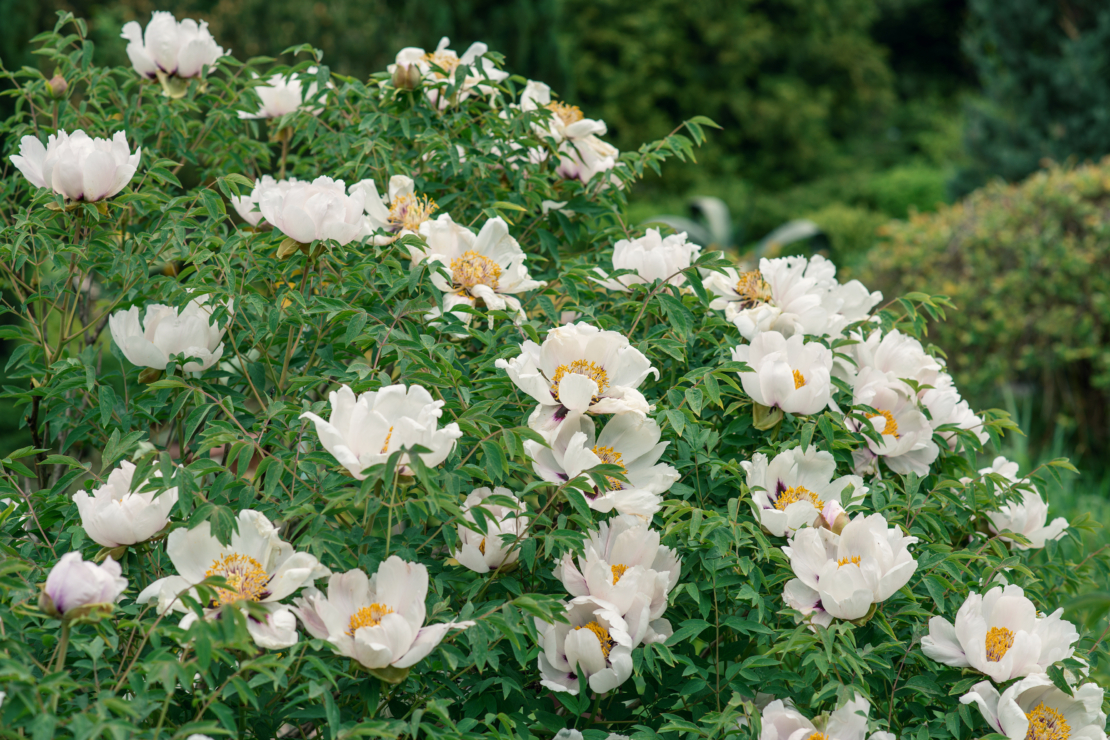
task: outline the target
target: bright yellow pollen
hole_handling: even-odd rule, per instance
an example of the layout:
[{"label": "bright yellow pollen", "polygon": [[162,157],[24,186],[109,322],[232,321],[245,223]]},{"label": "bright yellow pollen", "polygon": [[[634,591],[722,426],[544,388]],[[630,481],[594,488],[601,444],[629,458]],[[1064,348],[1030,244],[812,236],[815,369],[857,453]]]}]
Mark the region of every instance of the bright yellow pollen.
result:
[{"label": "bright yellow pollen", "polygon": [[988,632],[985,639],[986,654],[988,662],[996,662],[1000,661],[1012,646],[1015,638],[1015,633],[1006,628],[1000,627],[992,627]]},{"label": "bright yellow pollen", "polygon": [[793,370],[793,376],[796,390],[802,387],[806,384],[806,379],[804,375],[798,370]]},{"label": "bright yellow pollen", "polygon": [[481,554],[484,555],[486,551],[486,538],[482,538],[478,548]]},{"label": "bright yellow pollen", "polygon": [[617,644],[611,638],[609,632],[596,621],[592,621],[584,625],[575,627],[575,631],[585,629],[593,633],[598,640],[604,657],[608,659],[611,649]]},{"label": "bright yellow pollen", "polygon": [[383,617],[387,614],[394,613],[393,609],[383,604],[378,603],[374,603],[367,607],[362,607],[350,617],[348,633],[352,635],[360,628],[365,627],[370,627],[379,625]]},{"label": "bright yellow pollen", "polygon": [[[623,462],[621,453],[617,452],[611,447],[596,446],[591,449],[597,457],[604,463],[617,465],[621,467],[622,473],[626,473],[627,469]],[[606,476],[609,486],[609,490],[620,490],[624,484],[621,481],[611,476]]]},{"label": "bright yellow pollen", "polygon": [[891,411],[881,410],[876,414],[867,414],[867,418],[884,417],[886,424],[882,432],[883,435],[889,435],[899,439],[898,425]]},{"label": "bright yellow pollen", "polygon": [[613,583],[616,584],[628,569],[628,566],[621,564],[610,565],[613,577]]},{"label": "bright yellow pollen", "polygon": [[584,119],[584,115],[579,107],[560,102],[552,102],[546,106],[560,121],[565,127]]},{"label": "bright yellow pollen", "polygon": [[770,287],[763,278],[759,269],[740,274],[735,289],[741,298],[740,302],[744,308],[749,308],[761,303],[767,303],[771,298]]},{"label": "bright yellow pollen", "polygon": [[1070,736],[1070,726],[1061,713],[1055,709],[1046,706],[1042,702],[1027,713],[1029,726],[1024,740],[1068,740]]},{"label": "bright yellow pollen", "polygon": [[456,69],[460,64],[460,60],[455,54],[442,51],[436,52],[424,53],[423,60],[442,69],[445,72],[433,71],[434,75],[440,79],[444,79]]},{"label": "bright yellow pollen", "polygon": [[251,557],[237,553],[233,553],[215,559],[204,577],[220,576],[224,578],[228,586],[227,588],[217,588],[218,602],[209,606],[215,607],[242,601],[259,602],[266,590],[270,577],[258,561]]},{"label": "bright yellow pollen", "polygon": [[775,508],[780,511],[784,511],[789,505],[801,501],[809,501],[819,512],[824,506],[824,502],[818,498],[816,494],[802,486],[793,486],[788,488],[779,495],[774,504]]},{"label": "bright yellow pollen", "polygon": [[400,194],[394,198],[390,205],[389,220],[395,230],[402,230],[417,231],[422,223],[430,219],[431,214],[438,210],[436,203],[426,196],[417,196],[413,194]]},{"label": "bright yellow pollen", "polygon": [[387,435],[384,441],[381,449],[380,454],[386,454],[389,446],[394,428],[395,427],[391,426],[388,431]]},{"label": "bright yellow pollen", "polygon": [[849,556],[851,557],[840,558],[838,561],[838,567],[842,567],[846,565],[852,565],[859,566],[861,560],[861,556]]},{"label": "bright yellow pollen", "polygon": [[578,374],[587,376],[598,385],[598,394],[603,393],[609,385],[607,373],[602,367],[593,361],[583,360],[576,360],[567,365],[558,366],[551,380],[551,392],[555,399],[558,400],[558,388],[561,381],[566,374]]},{"label": "bright yellow pollen", "polygon": [[815,733],[809,736],[809,740],[829,740],[828,736],[824,733]]},{"label": "bright yellow pollen", "polygon": [[497,290],[502,269],[495,261],[475,251],[471,250],[463,253],[462,256],[451,261],[450,265],[453,283],[459,290],[468,294],[476,285],[485,285],[492,289]]}]

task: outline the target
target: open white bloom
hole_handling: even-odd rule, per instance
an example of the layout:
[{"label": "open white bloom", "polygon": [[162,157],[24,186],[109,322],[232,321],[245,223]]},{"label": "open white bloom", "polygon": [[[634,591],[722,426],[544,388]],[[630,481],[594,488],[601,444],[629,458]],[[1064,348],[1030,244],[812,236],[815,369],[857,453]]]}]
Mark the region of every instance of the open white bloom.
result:
[{"label": "open white bloom", "polygon": [[383,230],[388,234],[373,236],[373,242],[378,245],[388,244],[396,240],[399,236],[422,233],[422,225],[429,221],[432,215],[437,209],[436,203],[426,196],[418,196],[415,192],[415,184],[411,177],[401,175],[394,175],[389,180],[386,197],[380,195],[373,180],[366,179],[352,186],[352,192],[356,187],[363,192],[367,216],[365,222],[367,232],[372,234]]},{"label": "open white bloom", "polygon": [[116,132],[111,139],[90,138],[82,129],[69,134],[62,129],[50,135],[46,147],[34,136],[24,136],[20,143],[20,154],[11,156],[10,160],[33,186],[49,189],[69,200],[91,202],[99,201],[116,195],[129,183],[136,171],[141,158],[141,146],[132,155],[124,133]]},{"label": "open white bloom", "polygon": [[127,587],[128,581],[122,577],[120,564],[110,557],[100,564],[83,560],[79,552],[74,551],[64,554],[51,570],[44,585],[43,596],[40,602],[45,611],[64,619],[68,614],[71,618],[84,607],[115,604]]},{"label": "open white bloom", "polygon": [[525,451],[532,460],[536,475],[559,485],[602,463],[614,464],[622,467],[627,483],[607,475],[607,485],[603,490],[594,485],[592,494],[585,495],[590,507],[599,512],[615,511],[649,518],[659,510],[663,494],[678,480],[679,474],[672,466],[657,462],[669,443],[660,441],[661,432],[655,420],[636,414],[620,414],[610,419],[595,440],[595,425],[589,417],[580,415],[566,421],[547,448],[534,441],[524,441]]},{"label": "open white bloom", "polygon": [[132,480],[136,466],[128,461],[123,461],[118,468],[111,472],[105,484],[93,490],[91,494],[81,490],[72,497],[78,508],[83,528],[91,539],[104,547],[113,548],[123,545],[132,545],[147,540],[166,526],[169,513],[178,499],[178,491],[176,487],[169,488],[157,496],[154,490],[145,492],[132,491]]},{"label": "open white bloom", "polygon": [[288,237],[303,244],[326,239],[334,240],[342,246],[367,235],[365,216],[366,197],[362,188],[357,185],[351,186],[349,196],[344,182],[321,176],[309,183],[294,181],[286,188],[269,188],[259,194],[258,206],[265,220]]},{"label": "open white bloom", "polygon": [[[374,465],[385,463],[391,454],[400,449],[421,445],[430,451],[418,454],[425,465],[433,467],[442,463],[450,453],[462,432],[455,422],[437,429],[444,402],[434,400],[423,386],[397,384],[357,395],[346,385],[328,395],[332,413],[328,421],[311,412],[303,413],[300,418],[312,421],[323,446],[358,480],[365,480],[364,470]],[[409,454],[403,453],[399,463],[401,475],[411,474]]]},{"label": "open white bloom", "polygon": [[[893,380],[913,380],[919,385],[939,386],[939,381],[943,372],[943,366],[938,360],[927,353],[919,340],[895,330],[885,334],[875,329],[863,340],[846,348],[847,352],[855,359],[860,373],[869,368],[886,375]],[[907,387],[907,393],[913,393],[912,388]]]},{"label": "open white bloom", "polygon": [[982,445],[991,439],[984,429],[984,420],[972,411],[967,401],[962,400],[949,374],[941,373],[935,382],[934,387],[922,391],[919,395],[923,407],[928,410],[932,427],[936,431],[946,440],[951,450],[957,450],[959,439],[955,431],[938,431],[943,427],[954,426],[958,429],[965,429],[973,432]]},{"label": "open white bloom", "polygon": [[567,692],[575,696],[579,692],[578,669],[582,670],[592,691],[602,693],[615,689],[630,677],[633,666],[631,654],[633,644],[625,622],[609,603],[588,596],[573,598],[566,607],[567,623],[549,624],[536,618],[536,627],[540,634],[541,651],[538,658],[542,685],[556,692]]},{"label": "open white bloom", "polygon": [[633,515],[621,515],[600,524],[598,530],[590,532],[585,544],[584,555],[579,557],[577,568],[572,554],[566,553],[553,572],[572,596],[591,596],[611,604],[626,622],[633,646],[663,641],[674,633],[669,621],[661,617],[666,610],[668,594],[677,584],[682,565],[671,548],[659,545],[659,533],[653,530],[643,518]]},{"label": "open white bloom", "polygon": [[[827,716],[822,716],[816,724],[796,710],[791,701],[773,700],[762,709],[760,740],[864,740],[867,734],[870,705],[868,700],[856,693],[853,698]],[[870,740],[894,740],[894,736],[886,732],[877,732],[870,735]]]},{"label": "open white bloom", "polygon": [[[1018,478],[1018,464],[998,455],[994,460],[992,466],[978,470],[981,476],[996,474],[1012,484],[1023,483],[1019,491],[1022,500],[1004,502],[997,511],[986,513],[991,531],[996,534],[1007,530],[1024,536],[1031,544],[1020,543],[1008,537],[1000,538],[1012,543],[1015,548],[1023,550],[1044,548],[1046,541],[1062,539],[1069,524],[1065,518],[1059,517],[1048,523],[1048,505],[1037,489],[1026,479]],[[970,479],[961,479],[966,484]]]},{"label": "open white bloom", "polygon": [[1102,711],[1104,691],[1095,683],[1082,684],[1070,695],[1058,690],[1046,674],[1029,675],[1005,689],[1002,694],[988,681],[977,683],[959,700],[964,704],[975,703],[991,728],[1013,740],[1106,740],[1105,729],[1107,717]]},{"label": "open white bloom", "polygon": [[221,358],[223,349],[222,340],[225,330],[218,327],[212,320],[213,309],[206,304],[208,296],[201,296],[190,301],[183,309],[153,303],[146,307],[145,318],[140,322],[140,308],[136,306],[109,316],[109,327],[114,341],[126,358],[134,365],[164,370],[174,355],[195,358],[181,366],[184,371],[200,372],[214,365]]},{"label": "open white bloom", "polygon": [[[930,466],[939,454],[939,448],[932,438],[932,425],[918,407],[909,387],[892,375],[868,366],[857,375],[852,405],[868,405],[876,412],[866,412],[868,421],[877,433],[878,440],[867,436],[867,450],[857,450],[857,470],[866,462],[865,458],[883,457],[891,470],[899,474],[915,473],[919,475],[927,475]],[[849,418],[846,423],[851,430],[859,430],[863,426],[858,420]]]},{"label": "open white bloom", "polygon": [[176,529],[167,536],[167,553],[178,574],[157,580],[141,592],[136,601],[141,604],[156,601],[160,615],[172,610],[185,613],[179,626],[185,630],[198,618],[179,597],[186,592],[197,598],[193,587],[210,577],[218,576],[225,579],[227,587],[216,588],[216,598],[204,605],[206,618],[214,617],[224,605],[244,606],[246,602],[259,603],[268,612],[265,621],[247,618],[247,627],[256,644],[263,648],[278,649],[297,643],[296,620],[289,606],[279,603],[298,589],[331,573],[312,554],[294,551],[292,545],[280,539],[278,529],[260,511],[244,510],[238,513],[238,531],[232,534],[230,543],[225,546],[211,533],[211,525],[207,520],[193,529]]},{"label": "open white bloom", "polygon": [[831,453],[810,446],[807,450],[793,448],[780,453],[770,462],[765,454],[756,452],[751,461],[740,462],[746,473],[746,482],[758,511],[761,526],[774,536],[792,536],[795,531],[812,524],[828,504],[835,502],[843,507],[862,500],[868,490],[857,475],[848,475],[833,479],[837,465]]},{"label": "open white bloom", "polygon": [[[465,521],[475,524],[475,530],[461,524],[457,527],[462,546],[453,552],[453,556],[460,564],[478,573],[486,573],[517,561],[520,553],[517,539],[526,537],[529,519],[524,514],[524,506],[508,488],[498,487],[492,490],[486,487],[476,489],[466,498],[463,507]],[[476,527],[476,519],[472,511],[477,506],[485,510],[485,533]],[[485,502],[490,495],[507,497],[516,503],[514,507]]]},{"label": "open white bloom", "polygon": [[662,237],[659,229],[648,229],[644,236],[632,240],[624,239],[615,243],[612,261],[614,270],[632,270],[633,273],[611,278],[600,268],[595,268],[595,272],[602,277],[598,282],[608,289],[627,292],[632,285],[649,284],[657,280],[662,280],[676,286],[682,286],[686,279],[680,272],[689,267],[700,253],[700,246],[688,241],[685,232]]},{"label": "open white bloom", "polygon": [[489,83],[499,83],[510,75],[499,68],[485,56],[488,50],[487,44],[474,42],[461,57],[453,50],[448,48],[450,43],[449,38],[443,36],[434,52],[425,52],[423,48],[407,47],[398,52],[394,64],[387,67],[387,71],[396,78],[398,70],[417,70],[428,89],[426,94],[431,102],[442,110],[452,102],[445,93],[445,88],[454,85],[458,68],[466,66],[469,70],[458,93],[458,101],[468,98],[476,90],[484,94],[491,94],[494,89]]},{"label": "open white bloom", "polygon": [[542,345],[526,340],[521,346],[522,354],[511,360],[497,359],[495,367],[505,370],[516,385],[540,404],[529,420],[529,426],[550,438],[566,418],[584,413],[599,414],[621,414],[632,411],[645,416],[651,409],[638,388],[649,374],[660,375],[644,355],[632,346],[626,337],[615,331],[603,331],[585,322],[564,325],[551,329]]},{"label": "open white bloom", "polygon": [[160,74],[182,78],[199,77],[204,66],[211,66],[227,52],[217,44],[208,30],[208,22],[185,19],[178,22],[171,12],[154,11],[144,33],[139,23],[134,20],[123,25],[121,37],[128,40],[126,51],[136,72],[146,78],[154,79]]},{"label": "open white bloom", "polygon": [[339,654],[353,659],[368,669],[409,668],[427,656],[442,640],[450,629],[465,629],[475,622],[449,622],[425,626],[428,573],[424,565],[405,561],[393,555],[380,564],[376,573],[369,578],[362,570],[331,574],[326,595],[314,588],[306,589],[302,597],[295,600],[295,612],[309,633],[318,638],[328,640]]},{"label": "open white bloom", "polygon": [[[276,118],[300,110],[306,101],[313,101],[316,97],[318,86],[315,80],[317,67],[309,67],[304,74],[292,74],[287,76],[275,75],[270,77],[267,84],[257,86],[253,88],[261,102],[259,110],[254,114],[239,110],[239,119],[263,119]],[[318,116],[324,109],[319,105],[314,105],[305,109],[313,115]],[[310,80],[305,86],[305,80]]]},{"label": "open white bloom", "polygon": [[[519,244],[509,233],[507,223],[499,217],[487,220],[477,236],[467,228],[455,223],[448,214],[442,214],[436,219],[423,222],[419,229],[427,244],[427,249],[410,248],[410,255],[415,262],[426,260],[444,265],[450,277],[437,270],[432,275],[432,283],[444,293],[443,310],[448,313],[458,306],[476,307],[480,302],[489,310],[506,310],[516,314],[518,324],[526,318],[519,299],[514,295],[544,287],[545,282],[532,280],[525,265],[526,256]],[[469,325],[472,315],[465,312],[456,312],[455,316]],[[431,319],[440,314],[437,307],[430,314]]]},{"label": "open white bloom", "polygon": [[955,625],[938,615],[929,621],[930,634],[922,638],[922,652],[937,662],[956,667],[971,667],[985,674],[999,684],[1019,677],[1046,672],[1048,667],[1071,656],[1079,636],[1073,624],[1062,619],[1063,608],[1048,616],[1039,616],[1035,605],[1016,584],[993,588],[983,596],[971,592],[957,613]]},{"label": "open white bloom", "polygon": [[760,260],[759,269],[741,274],[729,294],[723,295],[726,318],[737,326],[742,336],[750,341],[760,332],[774,330],[788,337],[794,334],[825,335],[830,327],[830,316],[822,301],[832,286],[827,273],[831,263],[818,255],[808,260],[803,257],[786,257]]},{"label": "open white bloom", "polygon": [[832,618],[852,620],[867,616],[872,606],[886,600],[906,584],[916,570],[917,564],[907,548],[918,541],[916,537],[905,536],[899,527],[889,525],[880,513],[852,518],[839,536],[824,528],[804,528],[796,532],[790,544],[782,549],[790,560],[796,578],[788,583],[784,595],[789,606],[808,613],[794,604],[803,606],[812,611],[812,622],[828,624]]},{"label": "open white bloom", "polygon": [[826,294],[823,303],[830,314],[829,336],[842,336],[847,326],[871,318],[871,310],[882,301],[882,293],[878,291],[869,291],[859,280],[853,280],[834,287]]},{"label": "open white bloom", "polygon": [[818,342],[805,342],[802,334],[794,334],[787,339],[777,331],[767,331],[757,334],[750,344],[737,346],[732,353],[732,360],[747,363],[753,372],[738,373],[745,391],[754,402],[767,407],[776,408],[791,414],[810,415],[818,413],[830,404],[832,395],[831,374],[833,359],[831,350]]},{"label": "open white bloom", "polygon": [[263,216],[258,206],[266,193],[272,190],[277,190],[280,194],[285,195],[293,185],[308,185],[303,181],[293,178],[278,180],[268,175],[264,175],[255,182],[255,186],[248,195],[238,196],[232,196],[231,200],[232,204],[239,216],[252,226],[257,226],[263,220]]},{"label": "open white bloom", "polygon": [[[568,180],[577,180],[587,184],[596,176],[614,169],[620,153],[617,148],[599,138],[607,132],[605,124],[597,120],[590,134],[579,138],[568,139],[559,146],[560,163],[556,168],[556,174]],[[619,186],[621,181],[611,175],[611,181]]]}]

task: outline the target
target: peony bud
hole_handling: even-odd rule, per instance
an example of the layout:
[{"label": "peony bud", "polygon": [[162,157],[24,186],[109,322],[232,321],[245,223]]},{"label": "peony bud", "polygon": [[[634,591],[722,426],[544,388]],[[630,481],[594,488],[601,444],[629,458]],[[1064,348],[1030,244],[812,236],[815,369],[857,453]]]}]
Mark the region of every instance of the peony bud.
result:
[{"label": "peony bud", "polygon": [[403,63],[399,63],[395,65],[392,76],[392,83],[397,89],[414,90],[420,85],[422,78],[421,72],[415,64]]},{"label": "peony bud", "polygon": [[56,72],[54,76],[47,83],[53,97],[58,100],[63,99],[68,88],[68,83],[60,73]]},{"label": "peony bud", "polygon": [[128,581],[121,576],[121,566],[114,560],[109,558],[99,565],[91,561],[83,561],[80,552],[71,552],[64,555],[49,573],[39,601],[40,608],[49,615],[63,619],[73,619],[101,609],[110,609],[127,587]]},{"label": "peony bud", "polygon": [[840,502],[835,500],[831,500],[826,503],[818,519],[817,525],[831,530],[836,534],[840,534],[848,523],[850,519]]}]

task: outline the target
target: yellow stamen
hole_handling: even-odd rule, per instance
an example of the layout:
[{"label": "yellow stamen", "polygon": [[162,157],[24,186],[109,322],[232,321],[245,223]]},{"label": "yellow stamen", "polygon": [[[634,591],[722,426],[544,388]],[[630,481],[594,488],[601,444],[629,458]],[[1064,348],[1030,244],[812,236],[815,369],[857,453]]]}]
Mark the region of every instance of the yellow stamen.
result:
[{"label": "yellow stamen", "polygon": [[433,70],[433,74],[440,79],[446,79],[460,64],[460,59],[452,53],[444,51],[424,53],[423,60],[443,70],[443,72]]},{"label": "yellow stamen", "polygon": [[613,581],[614,585],[618,582],[628,569],[628,566],[621,564],[610,565],[613,577]]},{"label": "yellow stamen", "polygon": [[989,662],[999,662],[1012,646],[1015,638],[1014,632],[1004,627],[992,627],[988,632],[985,639],[986,655]]},{"label": "yellow stamen", "polygon": [[395,427],[391,426],[388,431],[387,436],[385,439],[381,449],[380,454],[386,454],[389,446],[394,428]]},{"label": "yellow stamen", "polygon": [[552,102],[546,106],[560,121],[564,126],[568,126],[576,122],[583,120],[584,116],[579,107],[560,102]]},{"label": "yellow stamen", "polygon": [[607,373],[602,367],[593,361],[583,360],[576,360],[567,365],[558,366],[551,380],[551,392],[555,399],[558,400],[558,390],[560,382],[566,374],[579,374],[591,378],[598,386],[598,394],[603,393],[609,385]]},{"label": "yellow stamen", "polygon": [[1068,740],[1070,736],[1070,727],[1061,712],[1040,703],[1027,714],[1029,725],[1025,738],[1029,740]]},{"label": "yellow stamen", "polygon": [[847,557],[838,559],[838,568],[847,565],[854,565],[858,567],[860,565],[861,557],[859,556],[851,556]]},{"label": "yellow stamen", "polygon": [[393,609],[383,604],[378,603],[374,603],[367,607],[362,607],[350,617],[348,634],[353,635],[359,628],[375,626],[379,625],[383,617],[387,614],[394,613]]},{"label": "yellow stamen", "polygon": [[758,269],[740,274],[735,289],[739,296],[743,308],[750,308],[762,303],[770,302],[771,296],[770,288]]},{"label": "yellow stamen", "polygon": [[584,625],[575,627],[575,631],[585,629],[591,632],[598,640],[604,657],[608,659],[611,649],[617,644],[611,638],[609,632],[596,621],[592,621]]},{"label": "yellow stamen", "polygon": [[482,538],[482,539],[478,548],[481,554],[484,555],[486,551],[486,538]]},{"label": "yellow stamen", "polygon": [[[621,453],[617,452],[611,447],[596,446],[591,449],[597,457],[604,463],[612,464],[620,466],[622,473],[626,473],[627,469],[623,463]],[[621,481],[611,476],[606,476],[609,486],[609,490],[620,490],[624,484]]]},{"label": "yellow stamen", "polygon": [[799,389],[806,384],[806,379],[804,375],[798,370],[793,370],[793,376],[795,385],[795,389]]},{"label": "yellow stamen", "polygon": [[222,576],[227,584],[228,588],[217,588],[218,602],[209,606],[213,607],[243,601],[259,602],[266,590],[270,577],[258,561],[251,557],[237,553],[232,553],[216,559],[205,573],[205,577]]},{"label": "yellow stamen", "polygon": [[809,740],[829,740],[828,736],[824,733],[818,733],[813,734],[809,736]]},{"label": "yellow stamen", "polygon": [[438,208],[435,202],[426,196],[417,196],[413,194],[400,194],[394,198],[390,205],[389,220],[394,229],[398,231],[402,230],[417,231],[423,222],[429,220],[431,216]]},{"label": "yellow stamen", "polygon": [[780,511],[784,511],[789,505],[801,501],[808,501],[819,511],[823,509],[824,503],[816,494],[802,486],[793,486],[788,488],[779,495],[774,504],[775,508]]},{"label": "yellow stamen", "polygon": [[893,415],[890,411],[880,410],[878,414],[867,414],[867,419],[876,418],[881,416],[886,422],[885,427],[880,434],[894,436],[896,439],[900,437],[898,430],[898,424]]},{"label": "yellow stamen", "polygon": [[492,289],[497,290],[502,269],[495,261],[475,251],[470,250],[463,253],[462,256],[451,261],[450,266],[453,282],[457,289],[468,294],[476,285],[485,285]]}]

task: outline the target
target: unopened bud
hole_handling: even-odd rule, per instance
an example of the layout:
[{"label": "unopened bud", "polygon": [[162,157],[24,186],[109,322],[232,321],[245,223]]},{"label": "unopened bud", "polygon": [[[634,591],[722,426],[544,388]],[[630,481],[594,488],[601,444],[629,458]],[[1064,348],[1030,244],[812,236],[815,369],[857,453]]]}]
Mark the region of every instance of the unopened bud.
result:
[{"label": "unopened bud", "polygon": [[843,507],[838,501],[833,500],[826,503],[818,519],[818,524],[830,530],[834,533],[839,535],[850,521],[850,519]]},{"label": "unopened bud", "polygon": [[395,65],[392,77],[392,83],[396,89],[414,90],[420,85],[421,79],[421,72],[415,64],[399,63]]},{"label": "unopened bud", "polygon": [[52,617],[59,618],[60,614],[52,598],[44,590],[40,592],[38,603],[40,610],[44,613]]},{"label": "unopened bud", "polygon": [[68,88],[68,84],[64,77],[58,73],[56,73],[47,83],[52,96],[56,99],[63,99]]}]

